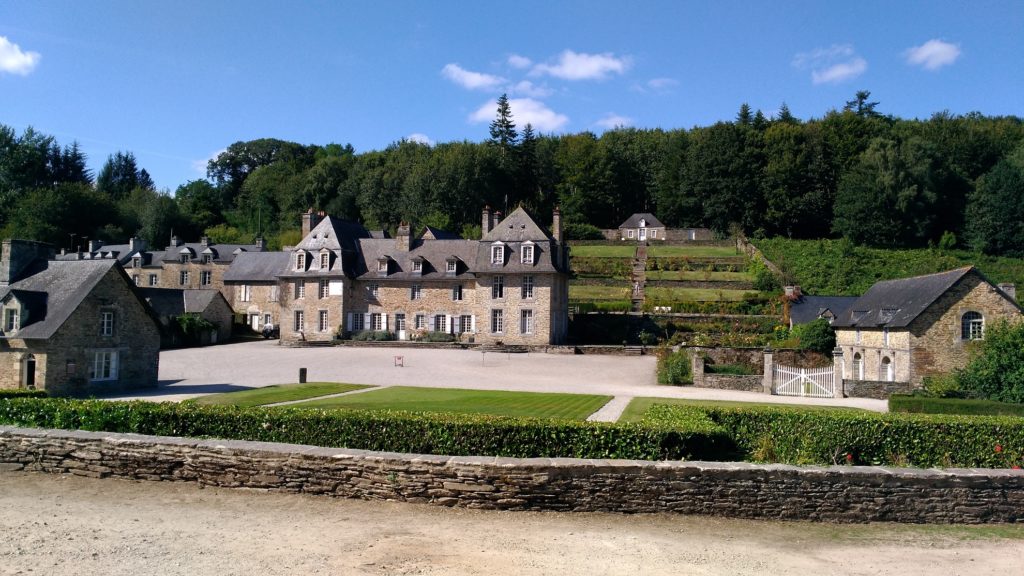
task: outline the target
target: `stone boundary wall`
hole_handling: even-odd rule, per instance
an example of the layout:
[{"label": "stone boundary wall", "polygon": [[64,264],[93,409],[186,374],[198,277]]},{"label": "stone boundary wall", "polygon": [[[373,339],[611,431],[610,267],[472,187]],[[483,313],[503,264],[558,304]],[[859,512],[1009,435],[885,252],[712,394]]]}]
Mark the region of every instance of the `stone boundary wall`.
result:
[{"label": "stone boundary wall", "polygon": [[843,379],[844,394],[848,397],[869,398],[887,400],[891,394],[908,394],[916,388],[909,382],[898,382],[878,381]]},{"label": "stone boundary wall", "polygon": [[696,375],[694,375],[694,386],[715,389],[762,393],[764,391],[763,386],[763,375],[741,375],[715,374],[703,373],[701,382],[698,386]]},{"label": "stone boundary wall", "polygon": [[597,511],[627,513],[667,512],[749,518],[852,522],[969,523],[1024,521],[1024,472],[1008,470],[930,470],[871,467],[804,467],[739,463],[479,457],[413,455],[242,441],[203,440],[109,433],[0,427],[0,472],[19,470],[156,481],[185,481],[207,486],[257,489],[378,500],[389,500],[483,509],[546,511]]}]

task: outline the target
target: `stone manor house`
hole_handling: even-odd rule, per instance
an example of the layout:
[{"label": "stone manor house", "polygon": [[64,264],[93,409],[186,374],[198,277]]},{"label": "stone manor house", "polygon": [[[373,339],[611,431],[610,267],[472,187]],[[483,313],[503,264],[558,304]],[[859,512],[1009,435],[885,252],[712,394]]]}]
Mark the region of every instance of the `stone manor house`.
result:
[{"label": "stone manor house", "polygon": [[419,339],[429,332],[442,332],[473,342],[536,345],[562,343],[568,330],[568,251],[562,235],[559,211],[554,211],[552,233],[543,230],[525,210],[518,208],[504,218],[486,207],[482,214],[480,239],[467,239],[429,227],[416,236],[409,224],[400,224],[394,239],[382,232],[371,233],[359,224],[309,212],[303,215],[303,239],[298,245],[281,252],[245,252],[238,254],[224,276],[224,295],[251,328],[258,330],[266,323],[279,325],[282,342],[330,341],[337,333],[354,334],[367,331],[392,333],[399,340]]}]

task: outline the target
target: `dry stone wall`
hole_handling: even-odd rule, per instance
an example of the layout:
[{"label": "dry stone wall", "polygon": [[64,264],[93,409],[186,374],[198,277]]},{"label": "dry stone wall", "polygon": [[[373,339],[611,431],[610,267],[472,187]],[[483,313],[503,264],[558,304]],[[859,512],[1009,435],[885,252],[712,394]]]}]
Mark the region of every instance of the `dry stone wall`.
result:
[{"label": "dry stone wall", "polygon": [[210,486],[247,488],[485,509],[548,511],[598,511],[632,513],[668,512],[749,518],[855,522],[884,521],[923,523],[1017,522],[1024,520],[1024,472],[1007,470],[929,470],[868,467],[802,467],[740,463],[662,462],[533,458],[459,457],[401,454],[239,441],[201,440],[123,434],[0,427],[0,470],[21,470],[157,481],[188,481]]}]

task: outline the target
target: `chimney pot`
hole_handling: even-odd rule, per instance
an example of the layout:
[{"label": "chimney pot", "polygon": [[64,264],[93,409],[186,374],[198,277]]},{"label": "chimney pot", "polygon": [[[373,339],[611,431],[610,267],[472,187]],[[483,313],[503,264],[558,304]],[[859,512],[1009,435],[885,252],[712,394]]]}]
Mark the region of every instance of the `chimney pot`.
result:
[{"label": "chimney pot", "polygon": [[491,230],[493,226],[494,222],[490,206],[485,204],[482,214],[481,234],[481,238],[487,235]]},{"label": "chimney pot", "polygon": [[1016,301],[1015,283],[1001,283],[997,286],[1002,292],[1012,299]]}]

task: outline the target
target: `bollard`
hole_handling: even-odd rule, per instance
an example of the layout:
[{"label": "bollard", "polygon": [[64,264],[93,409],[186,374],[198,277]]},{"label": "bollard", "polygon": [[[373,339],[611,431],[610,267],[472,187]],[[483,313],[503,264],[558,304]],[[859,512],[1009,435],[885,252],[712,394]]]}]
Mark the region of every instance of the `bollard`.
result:
[{"label": "bollard", "polygon": [[304,367],[299,369],[299,384],[306,383],[307,379],[307,368]]}]

